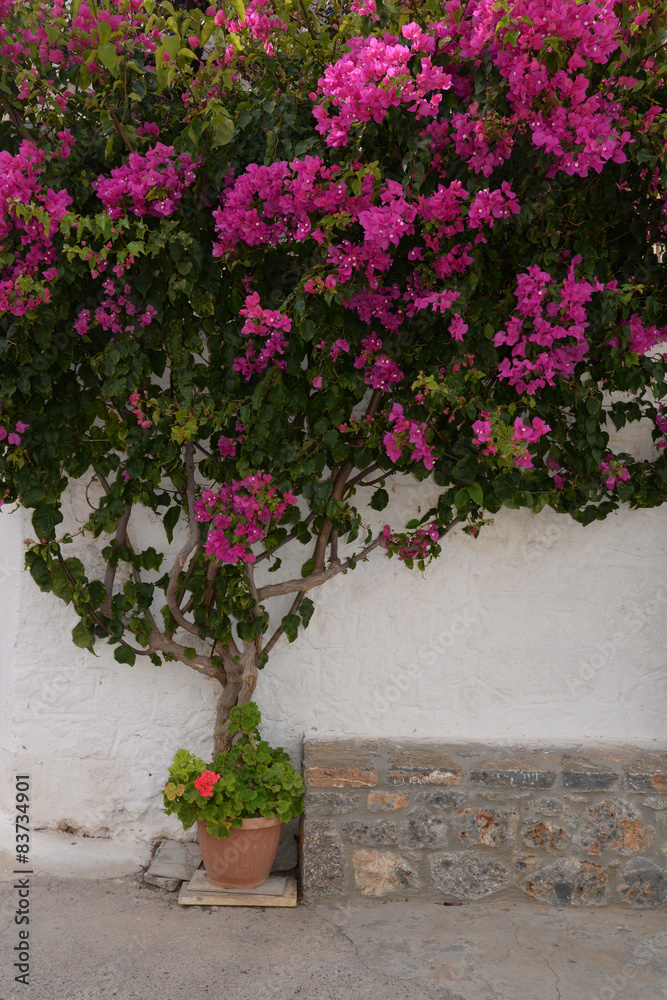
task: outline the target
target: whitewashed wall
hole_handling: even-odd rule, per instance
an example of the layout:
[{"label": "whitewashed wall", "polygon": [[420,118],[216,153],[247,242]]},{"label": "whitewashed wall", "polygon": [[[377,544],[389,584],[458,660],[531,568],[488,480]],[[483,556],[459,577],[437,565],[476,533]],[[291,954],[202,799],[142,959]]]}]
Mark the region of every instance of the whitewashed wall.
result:
[{"label": "whitewashed wall", "polygon": [[[291,646],[280,644],[259,681],[257,698],[265,718],[265,736],[297,753],[304,734],[423,738],[563,744],[598,742],[665,745],[667,708],[665,621],[667,605],[667,507],[652,511],[622,510],[604,522],[582,527],[547,510],[536,516],[523,512],[503,511],[476,541],[459,533],[448,538],[442,557],[422,575],[377,552],[367,564],[315,593],[316,613],[308,630]],[[12,775],[18,771],[32,774],[32,828],[70,828],[89,835],[150,841],[164,834],[183,835],[178,822],[162,815],[160,793],[173,752],[182,746],[207,756],[218,685],[175,662],[159,668],[141,661],[134,667],[117,664],[104,645],[96,658],[71,644],[72,611],[51,595],[40,593],[22,565],[24,537],[33,533],[25,513],[0,511],[0,805],[7,821],[11,813]],[[414,487],[406,481],[393,486],[391,507],[378,517],[400,527],[413,512]],[[85,519],[85,500],[81,490],[70,498],[68,528]],[[9,846],[10,824],[3,821],[1,845]]]}]

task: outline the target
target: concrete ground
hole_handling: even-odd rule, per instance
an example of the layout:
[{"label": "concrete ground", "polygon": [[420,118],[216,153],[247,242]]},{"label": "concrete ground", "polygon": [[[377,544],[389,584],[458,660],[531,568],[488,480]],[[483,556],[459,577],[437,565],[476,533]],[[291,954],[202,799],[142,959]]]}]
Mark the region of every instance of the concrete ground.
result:
[{"label": "concrete ground", "polygon": [[179,906],[178,895],[145,885],[140,874],[114,875],[112,865],[98,877],[33,875],[30,899],[30,986],[14,983],[12,964],[19,928],[14,922],[17,892],[10,880],[0,883],[0,1000],[204,1000],[527,1000],[662,1000],[667,997],[667,924],[665,908],[641,912],[606,908],[581,910],[559,909],[527,901],[447,907],[433,903],[381,902],[300,905],[294,909],[268,909]]}]

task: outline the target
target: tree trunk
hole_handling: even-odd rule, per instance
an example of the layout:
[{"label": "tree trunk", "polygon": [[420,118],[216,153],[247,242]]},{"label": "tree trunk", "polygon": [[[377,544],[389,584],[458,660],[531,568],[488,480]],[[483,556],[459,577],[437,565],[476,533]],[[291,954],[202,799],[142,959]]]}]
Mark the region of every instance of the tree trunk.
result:
[{"label": "tree trunk", "polygon": [[238,705],[243,705],[252,698],[257,683],[258,671],[257,665],[261,651],[261,642],[244,642],[242,652],[238,657],[224,656],[224,663],[227,680],[216,706],[216,718],[214,730],[214,756],[229,750],[234,742],[234,737],[228,733],[227,729],[230,709]]}]

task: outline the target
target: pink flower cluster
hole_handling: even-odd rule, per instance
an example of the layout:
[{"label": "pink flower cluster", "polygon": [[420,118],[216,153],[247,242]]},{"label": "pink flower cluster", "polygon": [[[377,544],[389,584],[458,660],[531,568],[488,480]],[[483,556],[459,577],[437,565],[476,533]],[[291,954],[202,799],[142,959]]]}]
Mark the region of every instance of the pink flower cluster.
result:
[{"label": "pink flower cluster", "polygon": [[545,459],[545,464],[551,475],[553,475],[554,483],[557,489],[563,489],[567,484],[567,478],[559,473],[565,471],[564,466],[562,466],[560,462],[550,456]]},{"label": "pink flower cluster", "polygon": [[527,390],[531,394],[546,384],[553,385],[557,376],[571,375],[577,363],[583,360],[588,350],[586,306],[595,291],[602,291],[604,286],[597,281],[593,284],[584,279],[576,279],[575,268],[582,258],[577,256],[572,259],[566,279],[557,287],[552,275],[536,266],[529,267],[527,273],[518,275],[515,293],[517,298],[516,314],[510,318],[504,330],[498,331],[494,338],[494,345],[511,347],[510,356],[502,359],[499,365],[499,378],[506,379],[520,394]]},{"label": "pink flower cluster", "polygon": [[638,354],[643,354],[650,350],[658,344],[667,341],[667,326],[659,327],[655,325],[645,326],[641,318],[638,314],[634,313],[627,322],[631,335],[629,345],[629,349]]},{"label": "pink flower cluster", "polygon": [[224,27],[228,31],[240,35],[245,31],[251,39],[261,41],[266,52],[271,57],[274,53],[274,48],[270,39],[272,34],[278,30],[287,31],[289,26],[270,10],[272,0],[250,0],[245,6],[245,13],[244,18],[239,20],[228,18],[224,11],[220,10],[216,12],[214,18],[216,25]]},{"label": "pink flower cluster", "polygon": [[[516,129],[511,118],[500,118],[497,114],[480,112],[478,102],[470,103],[468,110],[451,115],[452,132],[451,137],[456,153],[474,173],[488,177],[496,167],[505,162],[511,154],[514,145]],[[445,139],[446,133],[443,128],[437,136],[438,144],[444,147],[449,140]],[[435,126],[427,133],[436,136]],[[446,126],[449,132],[448,124],[444,121],[440,126]]]},{"label": "pink flower cluster", "polygon": [[213,771],[206,769],[202,773],[194,782],[194,786],[203,798],[212,798],[214,785],[217,783],[221,776]]},{"label": "pink flower cluster", "polygon": [[[318,123],[315,129],[326,137],[327,144],[334,147],[347,145],[349,130],[356,124],[373,121],[382,122],[390,108],[405,104],[418,118],[437,115],[443,93],[452,86],[452,75],[434,64],[430,55],[435,52],[435,39],[430,35],[424,35],[415,23],[403,27],[403,36],[415,41],[414,49],[387,32],[383,37],[355,37],[348,40],[349,53],[327,67],[312,100],[322,99],[312,111]],[[410,65],[414,51],[426,51],[414,73]],[[334,116],[329,113],[331,106],[339,110]]]},{"label": "pink flower cluster", "polygon": [[361,16],[371,16],[374,21],[378,21],[379,17],[376,13],[377,7],[376,0],[354,0],[350,5],[350,11]]},{"label": "pink flower cluster", "polygon": [[51,298],[49,284],[57,278],[55,236],[72,200],[66,190],[44,192],[39,180],[46,154],[28,140],[22,142],[19,153],[14,155],[4,150],[0,151],[0,253],[7,254],[11,263],[5,263],[0,270],[0,311],[20,316]]},{"label": "pink flower cluster", "polygon": [[110,342],[124,335],[134,336],[138,328],[145,328],[151,324],[158,312],[151,304],[138,305],[136,295],[129,283],[122,277],[129,268],[133,259],[128,257],[125,262],[114,267],[111,274],[102,281],[103,294],[100,303],[91,315],[91,309],[81,309],[73,325],[78,335],[83,336],[96,326],[111,335]]},{"label": "pink flower cluster", "polygon": [[502,182],[500,189],[493,190],[485,189],[478,192],[475,196],[469,210],[467,223],[469,228],[481,228],[484,223],[493,228],[496,219],[507,218],[512,214],[520,214],[520,206],[509,182]]},{"label": "pink flower cluster", "polygon": [[627,482],[630,478],[630,473],[626,466],[610,453],[605,458],[600,464],[599,468],[602,474],[603,481],[608,490],[612,490],[621,482]]},{"label": "pink flower cluster", "polygon": [[[348,199],[346,185],[335,178],[340,171],[338,166],[326,167],[322,159],[315,156],[308,156],[303,160],[277,161],[267,166],[252,164],[241,174],[221,196],[221,207],[213,211],[219,241],[213,244],[213,256],[220,256],[234,249],[241,243],[250,246],[264,244],[275,245],[287,235],[298,242],[312,236],[311,216],[332,214],[341,210]],[[366,184],[372,190],[372,176]],[[363,201],[364,206],[368,200],[367,196]]]},{"label": "pink flower cluster", "polygon": [[31,426],[21,421],[17,421],[15,425],[15,431],[8,431],[4,425],[0,424],[0,443],[6,439],[8,446],[20,446],[21,442],[21,435]]},{"label": "pink flower cluster", "polygon": [[473,443],[481,449],[481,453],[486,456],[497,454],[512,461],[515,467],[532,468],[533,462],[527,448],[528,444],[536,442],[552,429],[541,417],[534,417],[531,426],[520,417],[515,418],[511,432],[498,413],[493,416],[490,411],[481,411],[481,418],[472,423]]},{"label": "pink flower cluster", "polygon": [[[234,359],[233,369],[242,373],[247,381],[254,374],[258,374],[264,371],[271,360],[278,355],[282,356],[289,340],[283,335],[290,332],[292,324],[291,319],[277,310],[269,310],[261,307],[258,293],[254,292],[245,297],[245,306],[239,314],[247,318],[241,332],[250,336],[245,355]],[[258,351],[253,337],[265,337],[263,345]],[[276,367],[286,369],[286,362],[280,358],[273,361]]]},{"label": "pink flower cluster", "polygon": [[415,421],[405,417],[403,411],[403,406],[398,403],[394,403],[388,417],[389,423],[393,424],[393,430],[386,432],[383,438],[383,443],[389,457],[395,464],[403,454],[403,449],[412,444],[412,452],[410,457],[412,461],[422,461],[425,467],[430,470],[434,468],[435,460],[432,447],[427,444],[425,435],[427,428],[426,423]]},{"label": "pink flower cluster", "polygon": [[147,416],[142,407],[145,403],[148,394],[144,390],[143,397],[136,391],[129,395],[128,401],[132,408],[132,412],[136,417],[140,427],[146,429],[152,427],[152,422]]},{"label": "pink flower cluster", "polygon": [[[83,0],[72,19],[70,32],[62,30],[68,19],[70,5],[63,0],[51,0],[35,10],[37,18],[33,20],[30,28],[0,23],[0,56],[9,56],[17,67],[28,65],[33,58],[40,62],[45,72],[50,72],[54,67],[70,69],[81,64],[84,53],[97,49],[104,39],[116,33],[116,48],[122,48],[121,40],[135,44],[144,52],[154,52],[160,39],[160,33],[156,28],[149,32],[144,31],[149,16],[143,9],[143,0],[115,0],[108,8]],[[20,12],[21,5],[7,0],[2,0],[0,7],[0,22],[13,12]],[[93,76],[101,71],[100,65],[92,60],[87,63],[87,69]],[[27,95],[19,91],[19,98],[24,99]]]},{"label": "pink flower cluster", "polygon": [[143,154],[132,152],[124,165],[113,169],[110,177],[99,176],[92,186],[113,220],[130,211],[140,217],[147,215],[164,218],[176,211],[183,197],[183,191],[194,183],[196,163],[185,153],[176,155],[173,146],[166,146],[158,142]]},{"label": "pink flower cluster", "polygon": [[[444,5],[448,19],[431,23],[425,31],[414,22],[403,25],[401,38],[386,34],[381,38],[351,38],[348,53],[326,69],[314,98],[317,127],[331,147],[347,145],[351,128],[370,121],[383,122],[390,107],[405,104],[417,118],[438,114],[443,92],[453,87],[464,100],[472,94],[472,70],[483,58],[489,60],[506,80],[509,115],[487,114],[477,101],[451,115],[451,135],[447,116],[428,125],[423,133],[433,137],[438,157],[445,144],[453,141],[456,152],[472,171],[488,176],[511,155],[517,132],[529,130],[533,144],[553,158],[549,177],[560,171],[585,176],[592,170],[599,172],[607,161],[625,162],[623,148],[632,138],[618,102],[611,99],[607,86],[591,94],[583,70],[589,62],[606,64],[621,42],[620,24],[612,0],[574,4],[571,0],[516,0],[508,5],[475,0],[463,5],[455,0]],[[547,59],[558,50],[561,68],[550,68]],[[432,65],[436,55],[450,59],[445,68]]]},{"label": "pink flower cluster", "polygon": [[665,404],[659,404],[659,411],[656,417],[655,422],[657,430],[662,436],[662,440],[658,440],[654,446],[659,449],[667,448],[667,417],[664,416],[665,408]]},{"label": "pink flower cluster", "polygon": [[[521,211],[511,184],[504,181],[499,188],[477,191],[469,208],[464,204],[471,194],[457,181],[440,185],[432,195],[415,197],[397,181],[387,180],[376,190],[373,175],[359,165],[357,194],[350,193],[346,184],[337,178],[338,167],[326,168],[319,157],[307,157],[304,161],[277,162],[268,166],[251,165],[235,180],[231,181],[221,196],[221,206],[213,212],[219,241],[213,245],[215,257],[232,253],[240,245],[253,246],[311,239],[321,244],[326,238],[319,221],[336,216],[342,229],[358,224],[363,238],[359,244],[346,239],[326,247],[327,262],[334,274],[308,278],[303,289],[309,294],[337,288],[361,280],[362,286],[343,299],[343,306],[356,312],[363,322],[380,324],[395,334],[405,320],[426,309],[446,314],[460,297],[460,291],[434,286],[433,272],[438,280],[464,274],[474,261],[469,252],[474,243],[450,242],[466,230],[475,231],[474,242],[487,242],[482,230]],[[381,285],[379,276],[391,268],[400,242],[409,239],[413,245],[407,256],[412,261],[425,261],[425,266],[416,264],[403,289],[397,283]],[[460,318],[452,322],[451,335],[460,340],[468,328]],[[426,267],[425,254],[432,258],[432,270]]]},{"label": "pink flower cluster", "polygon": [[217,492],[207,489],[195,503],[195,519],[201,523],[214,522],[208,533],[205,548],[206,554],[221,562],[234,564],[255,562],[256,557],[250,547],[265,538],[272,524],[279,523],[289,506],[297,504],[297,499],[290,489],[281,492],[273,483],[269,474],[257,474],[222,486]]},{"label": "pink flower cluster", "polygon": [[426,561],[433,553],[434,546],[438,543],[440,532],[435,524],[431,523],[417,529],[411,534],[393,533],[389,525],[385,525],[381,534],[383,547],[389,552],[397,554],[400,560],[405,562],[420,561]]},{"label": "pink flower cluster", "polygon": [[[508,83],[508,99],[513,111],[511,119],[519,127],[529,126],[534,146],[543,149],[555,159],[548,175],[554,176],[557,171],[584,176],[592,169],[599,173],[608,159],[621,164],[626,158],[621,149],[632,137],[623,127],[619,105],[607,99],[606,90],[588,96],[589,84],[585,76],[577,71],[586,68],[588,61],[604,65],[620,43],[620,23],[615,13],[613,0],[573,4],[571,0],[515,0],[511,6],[511,18],[504,21],[504,10],[483,0],[469,5],[470,21],[463,19],[461,24],[460,53],[463,57],[475,59],[486,53]],[[550,70],[545,57],[557,48],[567,69]]]},{"label": "pink flower cluster", "polygon": [[217,444],[220,455],[223,458],[232,457],[236,457],[236,443],[233,439],[223,435],[218,440]]}]

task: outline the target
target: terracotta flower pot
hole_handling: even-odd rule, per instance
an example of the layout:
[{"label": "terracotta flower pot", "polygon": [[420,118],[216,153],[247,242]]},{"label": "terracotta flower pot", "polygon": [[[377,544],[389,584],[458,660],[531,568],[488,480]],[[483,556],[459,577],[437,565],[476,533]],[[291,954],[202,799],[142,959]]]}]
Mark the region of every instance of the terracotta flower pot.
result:
[{"label": "terracotta flower pot", "polygon": [[258,887],[268,879],[278,849],[282,824],[276,816],[271,818],[260,817],[244,819],[241,829],[231,829],[229,838],[219,839],[208,834],[205,821],[197,821],[199,842],[208,880],[211,884],[224,888],[243,890]]}]

